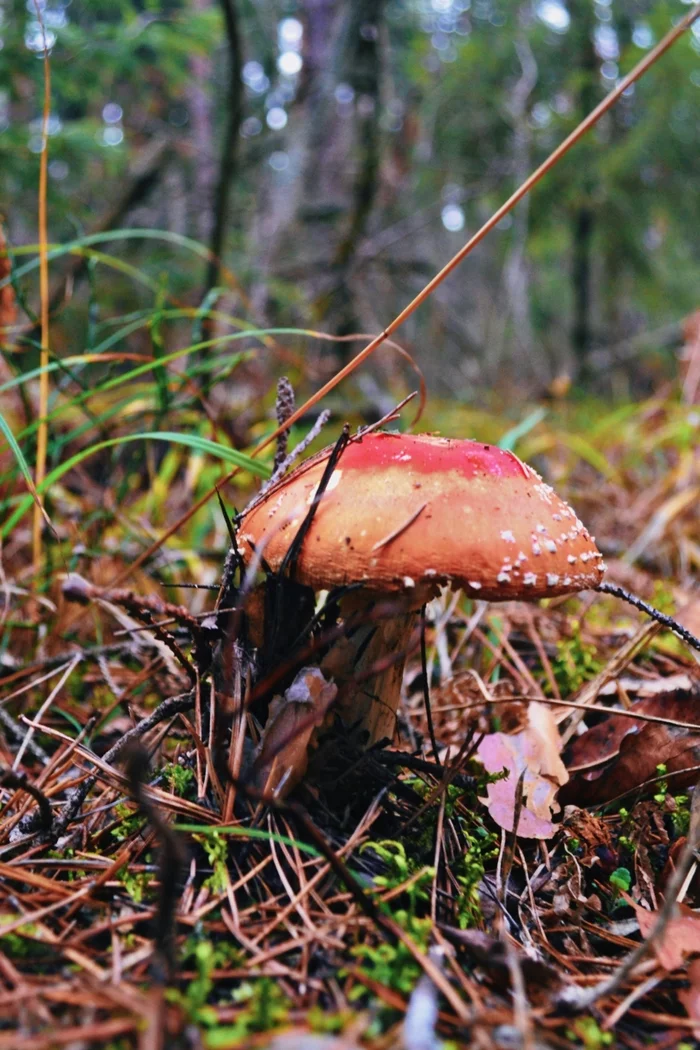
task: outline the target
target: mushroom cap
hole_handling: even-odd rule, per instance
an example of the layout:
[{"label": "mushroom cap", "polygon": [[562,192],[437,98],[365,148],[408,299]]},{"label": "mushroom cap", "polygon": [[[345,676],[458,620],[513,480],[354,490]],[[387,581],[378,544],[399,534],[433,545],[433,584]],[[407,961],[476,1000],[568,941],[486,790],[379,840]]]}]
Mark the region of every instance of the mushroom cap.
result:
[{"label": "mushroom cap", "polygon": [[[438,583],[461,587],[474,596],[490,600],[537,599],[597,587],[606,569],[593,539],[573,511],[534,470],[508,451],[475,441],[375,432],[351,441],[342,454],[318,506],[296,564],[296,580],[318,590],[362,581],[370,591],[394,592]],[[238,539],[246,560],[258,549],[273,570],[277,571],[314,498],[332,448],[325,448],[275,485],[243,516]]]}]

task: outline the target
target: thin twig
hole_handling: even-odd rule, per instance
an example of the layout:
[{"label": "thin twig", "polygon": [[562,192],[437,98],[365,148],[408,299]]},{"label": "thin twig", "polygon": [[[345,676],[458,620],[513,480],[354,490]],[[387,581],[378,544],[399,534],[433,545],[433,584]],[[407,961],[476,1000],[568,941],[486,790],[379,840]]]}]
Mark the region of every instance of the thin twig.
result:
[{"label": "thin twig", "polygon": [[181,877],[186,861],[186,853],[179,836],[175,833],[145,790],[148,779],[150,762],[148,753],[141,742],[132,738],[121,750],[125,761],[125,771],[129,779],[133,797],[155,831],[161,847],[158,868],[158,880],[160,888],[159,900],[155,920],[154,938],[157,950],[163,962],[166,980],[172,981],[175,975],[176,967],[175,921],[177,904],[181,890]]},{"label": "thin twig", "polygon": [[[104,755],[102,761],[109,765],[118,760],[124,749],[132,742],[139,739],[158,724],[176,714],[185,712],[193,707],[195,699],[194,689],[191,691],[166,699],[154,711],[121,737]],[[68,826],[77,816],[89,792],[97,781],[97,774],[91,774],[73,793],[54,825],[52,836],[55,840],[64,834]]]},{"label": "thin twig", "polygon": [[3,706],[0,706],[0,725],[12,736],[21,743],[26,741],[25,748],[30,753],[39,761],[43,764],[47,764],[50,760],[50,756],[28,735],[28,731],[15,722],[11,715],[7,712]]},{"label": "thin twig", "polygon": [[[693,24],[700,16],[700,3],[689,11],[640,61],[627,75],[619,80],[614,88],[550,154],[542,164],[525,180],[439,272],[411,301],[378,336],[296,410],[288,422],[289,427],[348,376],[376,350],[385,340],[395,332],[519,202],[569,151],[572,147],[592,129],[633,83],[642,77],[655,63]],[[273,432],[254,449],[252,454],[256,455],[277,438],[277,432]]]},{"label": "thin twig", "polygon": [[669,629],[694,649],[700,652],[700,640],[691,632],[672,617],[663,613],[636,595],[615,584],[603,582],[596,589],[600,592],[609,594],[627,602]]},{"label": "thin twig", "polygon": [[432,715],[427,660],[426,637],[426,619],[425,614],[426,608],[424,604],[421,609],[420,634],[420,643],[423,687],[424,703],[427,723],[434,757],[436,765],[439,771],[442,771],[442,766],[440,762]]},{"label": "thin twig", "polygon": [[21,790],[32,796],[37,803],[41,830],[47,831],[52,827],[53,819],[51,807],[48,799],[40,789],[31,783],[23,772],[8,769],[0,772],[0,785],[16,790]]}]

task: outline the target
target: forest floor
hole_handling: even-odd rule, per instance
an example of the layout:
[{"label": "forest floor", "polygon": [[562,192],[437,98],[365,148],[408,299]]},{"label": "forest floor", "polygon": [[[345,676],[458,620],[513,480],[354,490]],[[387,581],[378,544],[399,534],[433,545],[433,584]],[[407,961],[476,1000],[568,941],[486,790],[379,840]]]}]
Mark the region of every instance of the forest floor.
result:
[{"label": "forest floor", "polygon": [[[328,728],[306,778],[286,802],[255,794],[241,774],[245,735],[260,733],[253,655],[213,611],[229,538],[215,501],[163,542],[156,542],[220,477],[201,447],[134,454],[123,444],[116,459],[107,447],[54,484],[39,576],[32,561],[30,511],[5,534],[2,567],[0,894],[0,1050],[271,1047],[316,1050],[464,1047],[691,1047],[700,1036],[700,878],[696,871],[700,821],[692,790],[700,775],[700,668],[693,648],[614,597],[593,592],[541,602],[488,605],[446,591],[428,607],[424,664],[417,638],[409,654],[397,735],[391,747],[363,752],[348,732]],[[434,403],[419,427],[511,444],[574,506],[606,556],[609,580],[634,591],[700,635],[700,600],[692,582],[700,566],[700,412],[667,393],[613,410],[590,402],[562,402],[518,436],[497,416]],[[239,662],[238,699],[223,696],[210,670],[223,637]],[[535,787],[544,791],[537,838],[509,832]],[[241,507],[255,483],[249,472],[224,497]],[[60,432],[74,454],[81,442],[70,414]],[[253,438],[271,431],[269,398],[266,411],[249,425]],[[435,755],[426,718],[427,688],[438,751]],[[156,430],[183,431],[182,419],[167,419]],[[507,779],[485,773],[484,755]]]}]

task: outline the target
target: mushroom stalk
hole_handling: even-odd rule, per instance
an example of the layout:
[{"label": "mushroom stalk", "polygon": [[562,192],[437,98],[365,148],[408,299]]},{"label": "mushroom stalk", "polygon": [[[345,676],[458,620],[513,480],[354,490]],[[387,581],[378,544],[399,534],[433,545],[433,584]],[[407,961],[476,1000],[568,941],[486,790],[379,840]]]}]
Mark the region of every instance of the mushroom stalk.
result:
[{"label": "mushroom stalk", "polygon": [[415,604],[397,596],[388,597],[363,589],[343,598],[340,605],[341,615],[348,628],[347,632],[331,649],[322,662],[322,671],[334,680],[339,690],[333,708],[346,727],[354,727],[362,736],[362,745],[368,747],[382,740],[394,740],[405,663],[416,619]]}]

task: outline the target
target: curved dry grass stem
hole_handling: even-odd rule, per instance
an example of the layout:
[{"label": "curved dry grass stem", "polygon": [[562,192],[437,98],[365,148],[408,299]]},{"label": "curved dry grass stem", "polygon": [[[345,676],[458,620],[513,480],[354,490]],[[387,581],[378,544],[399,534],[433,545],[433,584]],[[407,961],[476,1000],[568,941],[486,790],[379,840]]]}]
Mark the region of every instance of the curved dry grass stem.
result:
[{"label": "curved dry grass stem", "polygon": [[[34,0],[35,13],[42,32],[44,85],[42,123],[42,146],[40,161],[38,212],[41,343],[40,364],[42,369],[39,388],[39,425],[37,433],[35,483],[38,490],[45,477],[48,439],[48,426],[47,422],[49,391],[49,299],[47,213],[48,136],[51,102],[51,80],[49,54],[41,7],[38,0]],[[41,534],[43,514],[40,496],[36,492],[33,522],[33,561],[36,579],[41,566],[42,546]]]},{"label": "curved dry grass stem", "polygon": [[[394,319],[391,323],[330,380],[295,411],[284,425],[290,427],[305,413],[348,376],[376,350],[386,339],[394,333],[512,209],[610,109],[630,85],[639,80],[700,16],[700,4],[696,4],[662,39],[616,86],[517,189],[439,272],[428,283]],[[276,439],[279,428],[253,450],[252,455],[256,455]]]}]

